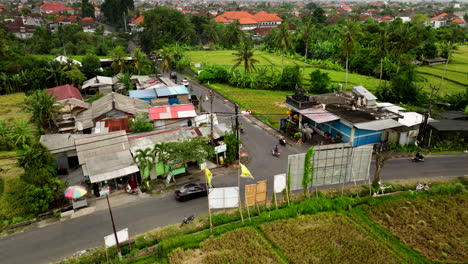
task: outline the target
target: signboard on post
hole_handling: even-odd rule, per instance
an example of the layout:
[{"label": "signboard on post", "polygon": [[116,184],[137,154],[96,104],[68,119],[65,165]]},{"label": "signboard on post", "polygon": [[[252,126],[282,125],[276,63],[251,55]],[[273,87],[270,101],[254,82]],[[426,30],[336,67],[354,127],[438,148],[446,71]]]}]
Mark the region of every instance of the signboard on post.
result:
[{"label": "signboard on post", "polygon": [[[129,239],[128,231],[128,227],[124,229],[117,232],[117,236],[119,243],[126,241]],[[115,235],[113,234],[109,235],[104,237],[105,245],[106,248],[116,245]]]},{"label": "signboard on post", "polygon": [[220,145],[215,147],[215,153],[218,154],[226,151],[227,150],[227,146],[226,144],[222,144]]},{"label": "signboard on post", "polygon": [[209,195],[208,197],[209,201],[209,205],[211,209],[215,209],[230,208],[238,207],[239,203],[239,188],[237,187],[226,187],[222,188],[213,188],[209,189]]},{"label": "signboard on post", "polygon": [[257,186],[256,184],[252,184],[250,185],[245,185],[245,198],[246,204],[247,206],[251,206],[255,205],[256,201],[256,190]]},{"label": "signboard on post", "polygon": [[266,200],[267,188],[267,181],[265,180],[263,181],[257,182],[256,187],[256,203],[263,202],[267,201]]},{"label": "signboard on post", "polygon": [[284,173],[282,174],[274,175],[274,192],[277,193],[282,192],[286,187],[286,174]]}]

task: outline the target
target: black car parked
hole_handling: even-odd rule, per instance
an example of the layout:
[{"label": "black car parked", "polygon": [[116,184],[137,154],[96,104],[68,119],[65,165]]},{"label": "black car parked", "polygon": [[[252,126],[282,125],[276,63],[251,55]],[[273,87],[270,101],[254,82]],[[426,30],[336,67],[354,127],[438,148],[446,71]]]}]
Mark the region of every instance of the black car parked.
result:
[{"label": "black car parked", "polygon": [[184,184],[180,189],[175,190],[175,196],[178,201],[184,201],[200,197],[207,196],[207,189],[206,184],[202,183],[198,184],[194,183]]}]

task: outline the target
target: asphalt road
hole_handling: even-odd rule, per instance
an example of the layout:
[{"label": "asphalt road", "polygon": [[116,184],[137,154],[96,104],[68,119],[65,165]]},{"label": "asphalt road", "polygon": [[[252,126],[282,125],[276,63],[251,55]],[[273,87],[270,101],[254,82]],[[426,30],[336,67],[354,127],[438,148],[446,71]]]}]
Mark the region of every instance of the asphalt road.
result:
[{"label": "asphalt road", "polygon": [[[54,224],[41,228],[34,228],[0,239],[0,262],[16,264],[33,263],[47,263],[62,259],[80,250],[103,245],[103,237],[112,233],[108,211],[102,210],[92,214]],[[207,213],[206,199],[201,199],[180,203],[175,200],[171,192],[166,194],[155,196],[122,206],[113,205],[113,212],[117,230],[128,228],[131,236],[159,227],[180,222],[184,216],[191,214],[201,215]],[[256,180],[242,178],[241,185],[254,183],[259,180],[267,179],[275,174],[284,173],[287,166],[287,155],[301,152],[293,146],[280,146],[281,156],[275,157],[271,155],[271,148],[277,143],[277,138],[256,125],[245,120],[241,120],[245,131],[242,135],[243,144],[249,153],[250,159],[248,166]],[[468,175],[468,154],[428,157],[424,163],[413,163],[405,159],[397,159],[388,161],[384,168],[382,176],[383,180],[414,178],[443,177],[451,177]],[[233,171],[225,175],[214,175],[213,184],[218,187],[237,185],[237,171]],[[231,105],[217,98],[213,104],[214,111],[227,112],[234,112]],[[199,95],[207,92],[198,87],[194,87],[194,92]],[[231,116],[219,115],[220,121],[231,120]],[[371,174],[375,171],[371,167]]]}]

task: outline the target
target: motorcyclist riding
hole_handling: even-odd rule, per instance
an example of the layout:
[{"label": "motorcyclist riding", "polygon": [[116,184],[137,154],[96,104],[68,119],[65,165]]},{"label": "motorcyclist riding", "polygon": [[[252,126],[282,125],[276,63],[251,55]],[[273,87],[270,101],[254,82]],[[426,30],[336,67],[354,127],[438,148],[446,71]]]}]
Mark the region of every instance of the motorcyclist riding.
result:
[{"label": "motorcyclist riding", "polygon": [[415,156],[416,159],[423,160],[424,158],[424,156],[419,152],[417,152]]},{"label": "motorcyclist riding", "polygon": [[278,145],[275,145],[274,149],[274,153],[278,153],[279,151]]}]

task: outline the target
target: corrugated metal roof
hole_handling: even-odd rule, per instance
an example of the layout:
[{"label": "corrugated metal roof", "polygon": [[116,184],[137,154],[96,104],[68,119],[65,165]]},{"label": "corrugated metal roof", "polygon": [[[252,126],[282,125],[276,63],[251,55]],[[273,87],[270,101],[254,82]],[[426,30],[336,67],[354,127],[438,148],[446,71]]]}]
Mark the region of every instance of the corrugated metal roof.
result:
[{"label": "corrugated metal roof", "polygon": [[69,151],[74,151],[75,149],[75,139],[80,137],[81,135],[76,134],[64,133],[62,134],[49,134],[41,135],[40,140],[41,143],[46,146],[49,151],[53,154],[66,152]]},{"label": "corrugated metal roof", "polygon": [[352,90],[354,92],[365,97],[367,101],[368,100],[377,100],[377,97],[375,96],[366,89],[365,87],[361,86],[354,86]]},{"label": "corrugated metal roof", "polygon": [[403,125],[392,119],[384,119],[382,120],[378,120],[354,124],[355,127],[359,129],[377,131],[384,130],[390,128],[399,127]]},{"label": "corrugated metal roof", "polygon": [[116,80],[115,79],[111,77],[101,76],[97,76],[88,80],[83,83],[82,89],[85,89],[91,87],[97,87],[110,85],[111,86],[115,84],[116,82]]},{"label": "corrugated metal roof", "polygon": [[115,109],[128,113],[135,115],[139,113],[147,113],[150,105],[149,102],[142,100],[126,96],[116,93],[110,93],[92,103],[90,107],[86,110],[78,114],[76,118],[77,126],[77,127],[81,125],[80,129],[84,129],[93,127],[94,125],[93,120],[107,113],[113,109],[113,101],[115,104]]},{"label": "corrugated metal roof", "polygon": [[194,128],[187,129],[185,128],[176,128],[178,129],[165,130],[167,131],[150,132],[133,135],[129,137],[130,151],[135,155],[137,150],[140,149],[153,148],[155,144],[163,142],[171,142],[180,141],[189,138],[197,137],[198,136]]},{"label": "corrugated metal roof", "polygon": [[382,103],[376,103],[377,108],[378,107],[381,107],[391,112],[396,113],[398,114],[400,111],[405,110],[407,109],[404,108],[393,104],[391,103],[386,102]]},{"label": "corrugated metal roof", "polygon": [[173,119],[193,117],[197,116],[194,105],[192,104],[186,104],[184,105],[163,106],[153,107],[149,108],[149,115],[151,120]]},{"label": "corrugated metal roof", "polygon": [[95,134],[87,136],[83,136],[79,138],[75,139],[75,143],[79,161],[79,164],[85,164],[85,159],[88,157],[106,153],[110,153],[127,149],[129,149],[128,139],[125,131],[120,131],[104,134]]},{"label": "corrugated metal roof", "polygon": [[139,171],[137,164],[136,166],[130,151],[127,149],[111,153],[88,157],[85,160],[87,173],[92,183],[120,177],[134,173]]},{"label": "corrugated metal roof", "polygon": [[403,118],[399,118],[398,121],[399,123],[408,127],[409,127],[420,124],[422,123],[424,118],[423,115],[420,114],[415,112],[400,112],[399,114],[403,116]]},{"label": "corrugated metal roof", "polygon": [[161,88],[157,88],[156,91],[158,97],[165,97],[173,95],[181,95],[188,94],[190,93],[187,88],[183,85],[176,85],[178,86],[173,86]]},{"label": "corrugated metal roof", "polygon": [[323,109],[319,109],[309,108],[310,109],[305,109],[298,111],[301,114],[317,123],[323,123],[341,119],[339,117]]},{"label": "corrugated metal roof", "polygon": [[129,91],[129,97],[134,98],[157,98],[157,95],[155,89],[147,89],[143,90],[133,90]]}]

